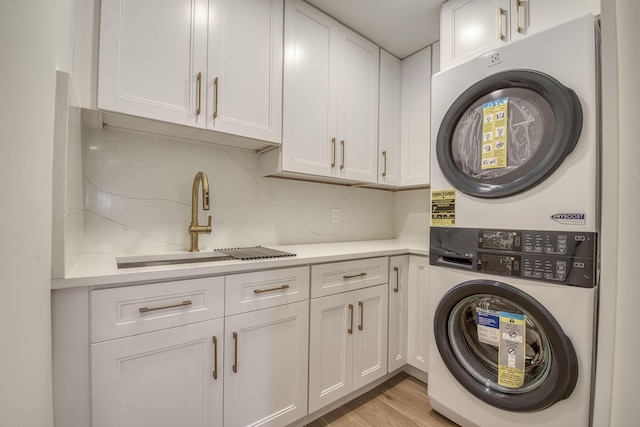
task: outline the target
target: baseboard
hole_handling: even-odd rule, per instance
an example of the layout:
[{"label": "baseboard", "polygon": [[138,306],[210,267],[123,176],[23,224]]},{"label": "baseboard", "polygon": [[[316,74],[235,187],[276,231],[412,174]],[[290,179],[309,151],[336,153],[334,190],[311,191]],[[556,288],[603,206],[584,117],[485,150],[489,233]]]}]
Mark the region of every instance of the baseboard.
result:
[{"label": "baseboard", "polygon": [[405,364],[401,369],[401,370],[415,378],[425,383],[428,383],[428,373],[408,364]]}]

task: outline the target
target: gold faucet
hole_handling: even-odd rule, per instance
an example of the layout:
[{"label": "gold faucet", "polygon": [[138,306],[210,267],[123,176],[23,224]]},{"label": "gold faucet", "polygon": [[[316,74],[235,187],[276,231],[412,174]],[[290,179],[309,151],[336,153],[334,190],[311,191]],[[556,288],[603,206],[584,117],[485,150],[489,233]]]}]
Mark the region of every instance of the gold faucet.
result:
[{"label": "gold faucet", "polygon": [[204,211],[209,210],[209,185],[207,175],[203,172],[198,172],[194,179],[192,191],[192,209],[191,222],[189,227],[190,241],[190,247],[189,251],[194,252],[198,252],[198,235],[201,233],[205,233],[210,234],[212,230],[211,223],[211,215],[208,216],[208,226],[202,226],[198,224],[198,210],[197,206],[198,200],[198,187],[202,184],[202,206]]}]

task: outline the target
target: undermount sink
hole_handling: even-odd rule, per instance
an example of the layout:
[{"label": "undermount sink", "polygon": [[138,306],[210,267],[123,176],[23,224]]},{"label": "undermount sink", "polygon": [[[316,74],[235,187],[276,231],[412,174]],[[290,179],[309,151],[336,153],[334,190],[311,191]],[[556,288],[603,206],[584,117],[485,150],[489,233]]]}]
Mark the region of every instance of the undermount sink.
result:
[{"label": "undermount sink", "polygon": [[295,254],[268,248],[257,246],[258,247],[237,248],[223,249],[211,251],[176,253],[178,254],[146,255],[136,256],[116,257],[117,269],[128,268],[145,267],[182,264],[237,260],[251,260],[295,256]]}]

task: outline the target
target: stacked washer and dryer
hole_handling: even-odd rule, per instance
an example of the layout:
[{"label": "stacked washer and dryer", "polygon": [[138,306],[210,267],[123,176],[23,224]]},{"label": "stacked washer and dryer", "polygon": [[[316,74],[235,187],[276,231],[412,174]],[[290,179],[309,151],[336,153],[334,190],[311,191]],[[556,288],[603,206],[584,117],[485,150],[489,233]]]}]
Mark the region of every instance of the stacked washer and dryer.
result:
[{"label": "stacked washer and dryer", "polygon": [[508,45],[435,75],[432,81],[432,130],[430,266],[431,332],[429,354],[429,398],[434,409],[463,426],[497,427],[516,426],[590,426],[598,284],[599,178],[598,50],[599,34],[594,16],[588,15]]}]

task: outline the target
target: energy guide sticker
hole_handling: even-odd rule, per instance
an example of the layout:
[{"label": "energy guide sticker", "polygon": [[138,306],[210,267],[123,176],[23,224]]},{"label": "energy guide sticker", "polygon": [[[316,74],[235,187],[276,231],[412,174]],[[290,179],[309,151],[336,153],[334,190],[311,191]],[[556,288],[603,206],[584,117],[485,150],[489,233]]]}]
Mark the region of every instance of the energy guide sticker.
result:
[{"label": "energy guide sticker", "polygon": [[510,388],[519,388],[524,384],[525,368],[526,332],[526,326],[525,315],[505,312],[499,312],[500,326],[500,330],[498,360],[498,384]]},{"label": "energy guide sticker", "polygon": [[507,138],[508,104],[508,97],[482,104],[482,115],[483,119],[482,134],[482,146],[481,169],[490,169],[503,168],[507,167]]},{"label": "energy guide sticker", "polygon": [[455,226],[455,208],[456,192],[453,190],[442,190],[432,191],[431,196],[432,213],[431,214],[431,226]]}]

